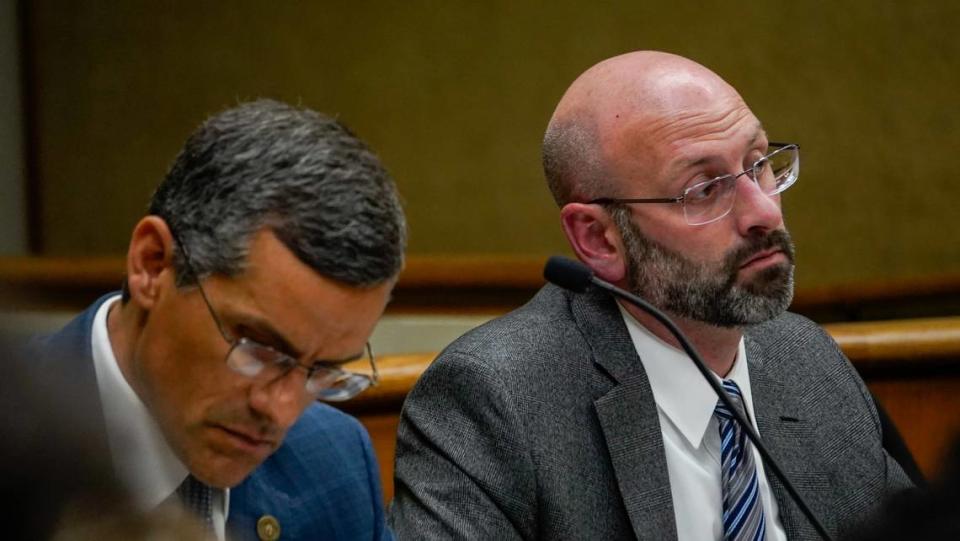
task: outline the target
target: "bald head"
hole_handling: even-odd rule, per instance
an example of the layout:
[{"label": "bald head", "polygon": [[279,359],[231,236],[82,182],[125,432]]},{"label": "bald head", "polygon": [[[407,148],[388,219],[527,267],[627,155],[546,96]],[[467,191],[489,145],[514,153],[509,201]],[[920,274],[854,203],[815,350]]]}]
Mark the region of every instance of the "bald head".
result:
[{"label": "bald head", "polygon": [[[611,180],[626,160],[649,161],[647,146],[665,136],[683,136],[675,120],[722,110],[747,109],[736,90],[707,68],[681,56],[655,51],[638,51],[607,59],[590,68],[574,81],[561,99],[548,125],[543,144],[543,164],[549,187],[559,205],[611,195]],[[628,131],[632,134],[629,138],[622,137]]]}]

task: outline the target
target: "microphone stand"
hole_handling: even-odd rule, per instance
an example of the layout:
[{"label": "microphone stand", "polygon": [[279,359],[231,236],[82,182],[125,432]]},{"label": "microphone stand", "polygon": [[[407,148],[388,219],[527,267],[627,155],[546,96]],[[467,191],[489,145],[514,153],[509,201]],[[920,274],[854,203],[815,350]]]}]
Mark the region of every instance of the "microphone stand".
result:
[{"label": "microphone stand", "polygon": [[[549,259],[544,273],[548,280],[562,287],[576,291],[585,289],[586,284],[560,283],[565,281],[561,275],[568,272],[581,274],[570,278],[575,282],[579,282],[588,277],[589,283],[627,301],[648,313],[674,335],[702,375],[723,403],[733,415],[736,421],[759,452],[764,462],[781,482],[791,497],[821,537],[826,541],[833,540],[762,443],[752,424],[747,421],[734,405],[729,396],[703,362],[702,358],[679,328],[664,313],[641,298],[595,276],[583,266],[571,260],[554,256]],[[558,268],[559,272],[550,272],[551,266]]]}]

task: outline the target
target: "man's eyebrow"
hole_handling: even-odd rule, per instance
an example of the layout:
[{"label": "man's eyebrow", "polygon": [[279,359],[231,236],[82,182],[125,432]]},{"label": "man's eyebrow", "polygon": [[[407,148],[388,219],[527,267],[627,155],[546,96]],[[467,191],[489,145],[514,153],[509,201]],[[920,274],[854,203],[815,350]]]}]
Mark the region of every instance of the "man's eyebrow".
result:
[{"label": "man's eyebrow", "polygon": [[[296,360],[300,359],[303,355],[288,339],[267,320],[256,315],[250,314],[241,314],[236,317],[238,325],[256,333],[257,337],[247,337],[279,351]],[[367,352],[366,347],[359,352],[342,358],[328,359],[313,359],[306,364],[313,366],[339,366],[363,358]],[[262,342],[259,335],[264,335]]]},{"label": "man's eyebrow", "polygon": [[766,138],[766,133],[761,123],[759,121],[756,125],[754,133],[749,142],[747,146],[750,147],[754,146],[758,140],[762,137]]},{"label": "man's eyebrow", "polygon": [[367,352],[366,348],[358,353],[339,359],[314,359],[310,364],[313,366],[338,366],[362,359]]},{"label": "man's eyebrow", "polygon": [[241,314],[236,317],[237,324],[256,333],[258,337],[247,337],[260,343],[262,335],[265,339],[265,344],[297,360],[303,355],[286,337],[267,320],[256,315],[250,314]]}]

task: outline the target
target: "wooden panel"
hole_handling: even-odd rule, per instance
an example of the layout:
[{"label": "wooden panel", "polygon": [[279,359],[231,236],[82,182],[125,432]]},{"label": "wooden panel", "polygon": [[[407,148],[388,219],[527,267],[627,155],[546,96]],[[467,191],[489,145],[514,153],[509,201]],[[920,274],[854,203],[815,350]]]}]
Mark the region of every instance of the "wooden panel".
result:
[{"label": "wooden panel", "polygon": [[871,390],[887,411],[900,431],[923,472],[929,477],[936,474],[952,437],[960,433],[960,317],[835,324],[825,326],[857,368]]},{"label": "wooden panel", "polygon": [[941,360],[956,362],[960,355],[960,317],[946,318],[930,318],[890,321],[828,324],[824,326],[851,361],[855,362],[861,371],[891,369],[903,364],[904,360],[917,360],[918,362],[904,365],[916,369],[920,367],[930,368]]},{"label": "wooden panel", "polygon": [[[524,303],[543,285],[542,270],[545,258],[536,256],[418,256],[409,256],[388,310],[392,312],[467,313],[503,313]],[[862,281],[823,288],[799,288],[790,310],[806,315],[819,322],[954,315],[960,313],[960,274],[947,273],[942,275],[877,281]],[[124,258],[117,256],[101,257],[0,257],[0,289],[7,289],[6,302],[29,307],[51,307],[80,310],[104,292],[118,288],[124,277]]]},{"label": "wooden panel", "polygon": [[422,354],[396,355],[377,356],[376,360],[380,381],[378,385],[369,389],[357,397],[338,406],[353,413],[366,412],[398,412],[407,394],[422,373],[436,357],[437,353],[426,353]]},{"label": "wooden panel", "polygon": [[394,492],[393,476],[394,468],[394,459],[396,447],[396,435],[399,422],[399,412],[395,413],[371,414],[358,415],[358,418],[367,429],[370,434],[379,464],[384,498],[385,502],[391,502]]},{"label": "wooden panel", "polygon": [[[535,289],[544,284],[543,267],[547,258],[542,256],[508,256],[498,255],[444,256],[410,255],[401,276],[402,287],[425,288],[489,287]],[[124,275],[125,257],[115,256],[80,256],[62,257],[42,256],[26,257],[0,256],[0,282],[42,286],[52,284],[97,287],[118,282]],[[960,291],[960,273],[944,274],[839,284],[835,286],[799,288],[795,304],[801,306],[859,302],[921,296],[950,294]]]},{"label": "wooden panel", "polygon": [[951,375],[897,379],[867,379],[868,386],[887,411],[901,433],[922,472],[929,478],[936,476],[939,472],[950,443],[960,434],[960,374],[955,373]]}]

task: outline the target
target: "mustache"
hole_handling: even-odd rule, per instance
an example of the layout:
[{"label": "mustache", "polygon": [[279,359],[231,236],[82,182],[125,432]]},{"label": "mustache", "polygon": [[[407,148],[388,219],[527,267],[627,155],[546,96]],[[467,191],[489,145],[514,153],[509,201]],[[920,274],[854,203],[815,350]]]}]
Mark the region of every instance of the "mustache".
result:
[{"label": "mustache", "polygon": [[761,252],[773,249],[778,249],[783,252],[790,264],[794,264],[794,246],[787,230],[774,230],[767,234],[751,237],[741,246],[735,249],[725,257],[724,267],[728,274],[734,274],[745,263]]}]

